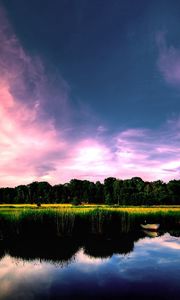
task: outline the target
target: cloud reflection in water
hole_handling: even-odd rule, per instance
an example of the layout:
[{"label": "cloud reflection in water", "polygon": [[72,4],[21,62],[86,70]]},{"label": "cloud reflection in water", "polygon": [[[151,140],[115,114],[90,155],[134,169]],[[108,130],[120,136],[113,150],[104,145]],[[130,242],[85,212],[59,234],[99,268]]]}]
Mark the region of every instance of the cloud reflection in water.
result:
[{"label": "cloud reflection in water", "polygon": [[173,237],[166,233],[165,235],[154,238],[147,237],[136,242],[133,251],[127,255],[115,254],[107,258],[100,258],[87,255],[82,247],[76,254],[74,259],[71,263],[63,266],[56,262],[37,259],[31,260],[25,260],[11,257],[10,255],[5,255],[0,262],[0,300],[16,299],[48,299],[49,295],[56,297],[61,296],[87,295],[92,296],[108,295],[115,296],[130,296],[133,294],[140,297],[147,295],[153,297],[157,296],[170,297],[170,293],[176,299],[180,292],[180,288],[178,280],[178,274],[180,274],[180,266],[178,262],[180,261],[180,238]]}]

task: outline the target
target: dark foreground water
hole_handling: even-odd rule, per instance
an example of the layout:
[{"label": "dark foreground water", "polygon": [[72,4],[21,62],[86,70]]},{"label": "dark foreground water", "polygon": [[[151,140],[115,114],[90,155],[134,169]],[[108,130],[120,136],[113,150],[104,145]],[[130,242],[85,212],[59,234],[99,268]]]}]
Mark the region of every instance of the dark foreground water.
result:
[{"label": "dark foreground water", "polygon": [[163,233],[159,236],[155,237],[151,237],[142,232],[125,234],[117,239],[99,238],[87,238],[87,240],[81,241],[66,239],[55,241],[44,241],[36,240],[32,241],[6,242],[0,241],[0,299],[6,300],[13,299],[23,300],[42,299],[117,299],[180,299],[180,238],[178,232]]}]

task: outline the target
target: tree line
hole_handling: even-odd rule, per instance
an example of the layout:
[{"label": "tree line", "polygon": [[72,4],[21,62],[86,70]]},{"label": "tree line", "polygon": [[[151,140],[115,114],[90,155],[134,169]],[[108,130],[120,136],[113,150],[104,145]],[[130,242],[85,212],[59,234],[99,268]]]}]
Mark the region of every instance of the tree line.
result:
[{"label": "tree line", "polygon": [[27,185],[20,185],[14,188],[0,188],[0,204],[19,204],[23,203],[27,204],[40,203],[71,203],[77,205],[83,203],[107,204],[110,205],[180,205],[180,180],[172,180],[166,183],[160,180],[151,182],[144,181],[139,177],[134,177],[130,179],[121,180],[113,177],[109,177],[104,180],[104,184],[98,181],[96,183],[85,180],[72,179],[69,183],[55,185],[53,186],[46,182],[34,182]]}]

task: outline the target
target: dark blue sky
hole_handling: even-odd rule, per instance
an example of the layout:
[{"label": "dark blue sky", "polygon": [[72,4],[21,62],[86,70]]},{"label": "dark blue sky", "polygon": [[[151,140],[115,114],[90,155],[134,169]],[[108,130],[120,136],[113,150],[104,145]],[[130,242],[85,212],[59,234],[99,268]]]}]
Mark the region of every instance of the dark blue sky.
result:
[{"label": "dark blue sky", "polygon": [[[0,0],[0,114],[1,120],[0,129],[4,134],[0,141],[0,151],[7,147],[3,157],[7,163],[0,165],[3,174],[0,178],[0,185],[7,184],[27,183],[34,180],[46,180],[52,183],[65,182],[74,177],[96,181],[109,176],[124,178],[138,176],[148,180],[161,179],[166,181],[175,178],[179,178],[180,172],[180,6],[179,0],[29,0]],[[10,160],[12,165],[22,167],[9,169]]]},{"label": "dark blue sky", "polygon": [[179,111],[179,92],[167,84],[158,69],[157,64],[159,54],[156,39],[157,32],[166,32],[167,42],[172,42],[174,46],[179,46],[180,26],[180,1],[152,1],[138,0],[134,1],[112,0],[52,0],[36,0],[26,1],[22,0],[14,1],[7,1],[2,1],[7,9],[8,15],[16,33],[25,48],[29,53],[41,56],[48,65],[56,69],[67,82],[70,88],[71,93],[70,97],[73,104],[85,103],[103,123],[108,125],[111,129],[118,130],[125,127],[156,127],[163,123],[166,119],[171,117]]}]

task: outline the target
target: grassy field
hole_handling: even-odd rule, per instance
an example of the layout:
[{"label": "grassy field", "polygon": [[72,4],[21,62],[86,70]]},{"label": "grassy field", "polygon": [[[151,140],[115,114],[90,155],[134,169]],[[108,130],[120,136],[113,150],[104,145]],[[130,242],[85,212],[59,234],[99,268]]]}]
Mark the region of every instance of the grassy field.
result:
[{"label": "grassy field", "polygon": [[[175,205],[171,206],[169,205],[151,206],[122,206],[114,205],[96,204],[87,204],[74,206],[73,204],[69,204],[63,203],[65,204],[60,204],[54,203],[56,204],[41,204],[41,208],[104,208],[123,209],[133,209],[131,208],[138,209],[145,209],[143,208],[150,209],[167,209],[173,209],[171,208],[179,209],[180,211],[180,205]],[[35,204],[0,204],[0,209],[3,208],[37,208],[37,205]]]},{"label": "grassy field", "polygon": [[167,206],[139,207],[135,206],[127,207],[114,206],[102,205],[86,205],[74,206],[70,204],[42,204],[41,207],[37,207],[34,203],[33,205],[29,204],[20,204],[14,205],[4,204],[0,206],[0,217],[5,216],[11,218],[16,218],[24,216],[28,216],[56,215],[54,216],[63,215],[92,215],[96,216],[98,215],[127,214],[131,216],[175,216],[180,219],[180,206]]},{"label": "grassy field", "polygon": [[43,212],[44,211],[53,211],[71,213],[84,213],[92,211],[100,210],[104,211],[125,212],[129,213],[130,214],[138,214],[159,213],[159,212],[163,213],[176,212],[178,215],[180,212],[180,206],[129,206],[127,207],[123,206],[119,206],[113,205],[115,206],[104,205],[90,204],[84,205],[74,206],[71,204],[42,204],[40,208],[35,204],[0,204],[0,213],[4,211],[9,211],[9,213],[12,213],[18,210],[22,212],[34,210],[38,212],[39,211]]},{"label": "grassy field", "polygon": [[3,236],[20,236],[24,238],[29,236],[33,237],[44,236],[69,236],[73,235],[80,236],[90,234],[113,234],[117,235],[121,233],[126,233],[133,230],[140,230],[140,224],[145,220],[149,223],[160,223],[161,230],[166,230],[170,228],[180,228],[180,206],[142,207],[124,207],[100,205],[73,206],[68,204],[45,204],[38,207],[35,205],[0,205],[0,232],[3,232]]}]

